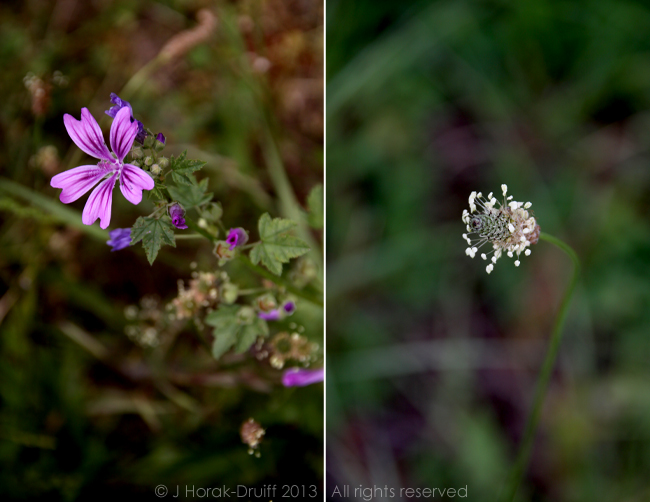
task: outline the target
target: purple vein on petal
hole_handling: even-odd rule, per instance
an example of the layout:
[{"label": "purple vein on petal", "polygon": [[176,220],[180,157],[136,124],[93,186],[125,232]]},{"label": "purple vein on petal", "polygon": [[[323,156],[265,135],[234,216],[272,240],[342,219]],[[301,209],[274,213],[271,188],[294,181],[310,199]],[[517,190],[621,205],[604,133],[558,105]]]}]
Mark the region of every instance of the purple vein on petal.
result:
[{"label": "purple vein on petal", "polygon": [[141,169],[126,163],[123,167],[122,174],[120,178],[120,189],[125,198],[130,202],[135,205],[139,204],[142,199],[142,189],[150,190],[154,188],[154,182],[152,178]]},{"label": "purple vein on petal", "polygon": [[122,162],[124,158],[128,153],[138,132],[138,126],[135,122],[131,123],[130,114],[130,108],[124,107],[118,111],[118,112],[111,126],[110,133],[110,144],[113,151],[117,156],[118,160]]},{"label": "purple vein on petal", "polygon": [[101,131],[97,123],[90,113],[87,108],[83,108],[81,114],[81,120],[77,120],[72,115],[64,114],[64,124],[70,137],[81,150],[95,158],[112,161],[113,159],[101,136]]},{"label": "purple vein on petal", "polygon": [[82,222],[87,225],[93,224],[100,217],[100,227],[103,229],[107,228],[110,222],[111,212],[112,192],[118,174],[115,174],[110,177],[98,185],[93,191],[87,201],[82,216]]},{"label": "purple vein on petal", "polygon": [[61,188],[60,201],[66,204],[75,201],[83,195],[89,190],[110,171],[100,165],[86,165],[74,168],[53,177],[51,181],[51,186],[55,188]]}]

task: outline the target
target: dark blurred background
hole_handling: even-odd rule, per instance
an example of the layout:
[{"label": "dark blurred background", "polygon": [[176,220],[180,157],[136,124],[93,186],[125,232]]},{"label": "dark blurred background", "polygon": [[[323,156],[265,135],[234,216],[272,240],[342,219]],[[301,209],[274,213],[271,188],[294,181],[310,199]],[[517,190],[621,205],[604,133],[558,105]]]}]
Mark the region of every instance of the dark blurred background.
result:
[{"label": "dark blurred background", "polygon": [[[208,1],[59,0],[2,2],[0,9],[0,233],[0,499],[7,500],[107,500],[138,495],[140,500],[157,500],[152,489],[159,484],[213,487],[287,482],[320,485],[323,474],[323,387],[284,389],[280,383],[280,373],[265,360],[231,355],[216,363],[202,345],[190,323],[162,323],[164,308],[177,294],[177,280],[189,281],[193,272],[218,272],[211,245],[199,240],[179,240],[176,249],[165,247],[151,268],[140,245],[111,254],[106,231],[80,224],[87,195],[67,207],[58,201],[59,191],[48,186],[52,176],[89,160],[70,140],[63,125],[64,112],[79,118],[81,107],[88,107],[107,136],[111,120],[105,116],[111,91],[131,102],[135,116],[149,128],[167,135],[166,156],[188,149],[188,157],[208,161],[198,178],[208,177],[216,199],[222,203],[226,228],[242,226],[257,240],[256,221],[263,212],[286,216],[287,203],[267,168],[284,169],[300,207],[315,184],[322,183],[323,131],[323,8],[320,0]],[[300,302],[290,322],[272,324],[271,333],[297,328],[307,339],[322,346],[322,311]],[[137,217],[152,212],[151,202],[131,206],[115,189],[111,229],[131,226]],[[240,437],[239,428],[251,416],[267,431],[262,443],[252,456]],[[260,287],[260,279],[228,263],[225,270],[244,287]],[[309,259],[317,265],[321,253],[316,248]],[[163,49],[168,60],[151,64]]]},{"label": "dark blurred background", "polygon": [[[328,377],[327,390],[328,496],[339,486],[468,488],[468,501],[496,501],[518,447],[557,308],[572,267],[566,254],[541,241],[516,269],[511,259],[502,258],[488,276],[483,261],[466,257],[461,216],[471,190],[496,193],[505,182],[516,201],[530,201],[542,230],[566,240],[582,258],[583,274],[569,313],[563,343],[544,408],[529,470],[520,491],[520,500],[571,502],[650,500],[650,336],[650,9],[645,2],[597,0],[570,2],[439,1],[391,2],[328,0],[327,5],[327,233]],[[352,495],[333,499],[362,500]]]}]

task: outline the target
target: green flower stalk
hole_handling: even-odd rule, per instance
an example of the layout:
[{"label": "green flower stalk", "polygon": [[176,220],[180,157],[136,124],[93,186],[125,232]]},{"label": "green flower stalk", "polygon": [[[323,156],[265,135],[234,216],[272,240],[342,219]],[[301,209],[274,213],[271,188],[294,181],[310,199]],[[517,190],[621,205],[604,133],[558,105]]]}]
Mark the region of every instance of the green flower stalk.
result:
[{"label": "green flower stalk", "polygon": [[[470,211],[464,210],[462,217],[468,233],[462,235],[469,245],[465,252],[473,259],[479,250],[484,244],[492,245],[491,262],[486,268],[487,274],[491,273],[496,262],[504,252],[511,258],[517,255],[515,266],[520,266],[519,256],[523,252],[526,257],[531,254],[530,246],[544,240],[556,246],[569,256],[574,265],[573,274],[562,299],[554,324],[549,345],[536,385],[531,412],[527,420],[521,444],[511,473],[505,487],[505,491],[501,500],[505,502],[513,502],[528,465],[545,397],[560,346],[564,324],[579,275],[580,267],[579,259],[573,249],[558,238],[542,232],[534,217],[528,210],[533,204],[512,201],[513,196],[507,196],[507,185],[501,185],[504,199],[501,204],[490,193],[485,199],[480,192],[472,192],[469,198]],[[488,255],[484,252],[480,257],[487,261]]]}]

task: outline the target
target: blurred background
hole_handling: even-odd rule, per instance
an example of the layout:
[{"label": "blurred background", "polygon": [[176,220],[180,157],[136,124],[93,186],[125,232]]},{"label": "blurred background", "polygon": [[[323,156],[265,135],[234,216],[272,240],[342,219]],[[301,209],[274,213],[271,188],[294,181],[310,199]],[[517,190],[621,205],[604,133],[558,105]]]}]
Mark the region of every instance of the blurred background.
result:
[{"label": "blurred background", "polygon": [[[124,495],[157,500],[152,489],[159,484],[205,487],[290,483],[321,484],[323,473],[323,385],[286,390],[268,359],[231,355],[216,363],[188,322],[165,324],[164,310],[177,294],[177,280],[187,284],[197,272],[219,272],[208,241],[178,240],[176,250],[165,246],[151,268],[140,245],[111,254],[106,231],[80,224],[86,196],[69,206],[59,203],[59,192],[48,185],[52,176],[89,160],[69,139],[62,122],[64,112],[79,118],[81,107],[88,107],[108,138],[111,91],[130,101],[136,118],[167,137],[166,156],[188,149],[188,157],[208,161],[198,178],[209,177],[209,189],[223,205],[225,226],[246,228],[257,240],[257,220],[266,210],[275,216],[286,215],[287,208],[303,208],[310,189],[322,182],[323,132],[323,2],[295,0],[190,1],[60,0],[2,2],[0,9],[0,95],[0,289],[0,499],[9,500],[112,500]],[[295,317],[271,326],[271,335],[293,329],[322,348],[322,310],[299,301]],[[151,213],[153,205],[146,199],[136,207],[115,192],[111,228],[130,227],[138,216]],[[267,432],[253,455],[240,436],[240,427],[251,417]],[[246,287],[260,287],[260,278],[229,264],[224,269]],[[322,257],[316,248],[309,258],[312,268]],[[320,231],[311,237],[321,243]]]},{"label": "blurred background", "polygon": [[331,0],[327,2],[327,303],[328,307],[327,442],[328,497],[337,500],[362,498],[332,496],[336,486],[468,488],[468,501],[496,501],[519,444],[557,307],[572,270],[570,260],[559,249],[540,241],[517,269],[509,258],[502,258],[488,276],[483,261],[466,257],[461,214],[472,190],[496,193],[505,182],[516,201],[530,201],[541,230],[567,241],[581,257],[584,272],[571,306],[559,357],[546,400],[529,470],[519,492],[520,500],[571,502],[650,500],[647,474],[650,469],[650,210],[650,10],[645,2],[597,0],[570,2],[435,1],[389,2]]}]

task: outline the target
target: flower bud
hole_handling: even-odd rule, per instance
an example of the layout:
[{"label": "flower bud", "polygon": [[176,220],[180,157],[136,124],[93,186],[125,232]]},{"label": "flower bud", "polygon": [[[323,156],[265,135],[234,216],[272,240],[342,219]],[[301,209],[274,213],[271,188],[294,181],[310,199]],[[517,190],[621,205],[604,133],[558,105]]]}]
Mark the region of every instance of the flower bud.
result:
[{"label": "flower bud", "polygon": [[256,304],[258,308],[262,311],[267,312],[272,310],[277,307],[277,302],[275,298],[272,294],[268,293],[261,296],[256,299]]},{"label": "flower bud", "polygon": [[140,159],[143,157],[144,153],[141,147],[137,146],[135,147],[133,147],[131,151],[131,157],[134,159]]},{"label": "flower bud", "polygon": [[222,302],[226,304],[234,304],[238,297],[239,289],[237,285],[229,282],[223,284],[221,288],[222,290],[221,292]]},{"label": "flower bud", "polygon": [[255,312],[253,308],[249,306],[244,306],[237,312],[237,317],[240,324],[251,324],[255,320],[256,316]]},{"label": "flower bud", "polygon": [[161,167],[157,164],[153,164],[150,169],[151,173],[155,176],[159,176],[162,171]]},{"label": "flower bud", "polygon": [[169,162],[168,158],[164,157],[162,157],[158,159],[158,163],[162,169],[166,168],[169,164]]},{"label": "flower bud", "polygon": [[166,143],[165,136],[161,133],[159,133],[156,137],[153,147],[156,152],[159,152],[163,150],[165,146],[165,141]]},{"label": "flower bud", "polygon": [[144,163],[145,165],[150,166],[152,165],[154,161],[152,157],[151,156],[147,156],[146,158],[145,156]]},{"label": "flower bud", "polygon": [[188,227],[186,223],[184,218],[185,212],[184,208],[180,204],[176,203],[169,207],[169,214],[172,220],[174,226],[179,229],[187,229]]},{"label": "flower bud", "polygon": [[230,245],[225,241],[217,241],[213,252],[219,260],[219,265],[221,266],[232,259],[235,255],[235,251],[230,249]]},{"label": "flower bud", "polygon": [[239,227],[239,228],[230,229],[227,236],[226,241],[230,246],[230,249],[233,250],[237,247],[245,245],[248,240],[248,235],[243,228]]}]

